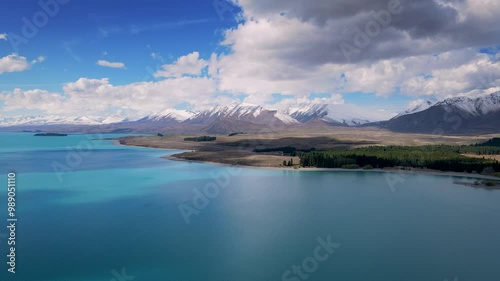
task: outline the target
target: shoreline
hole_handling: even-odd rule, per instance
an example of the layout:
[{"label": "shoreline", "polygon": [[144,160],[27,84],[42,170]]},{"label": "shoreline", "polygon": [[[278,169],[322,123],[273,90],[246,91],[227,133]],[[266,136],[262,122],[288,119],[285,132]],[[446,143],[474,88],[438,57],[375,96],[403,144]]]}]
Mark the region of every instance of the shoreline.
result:
[{"label": "shoreline", "polygon": [[[500,178],[493,176],[478,174],[472,174],[460,172],[444,171],[425,169],[421,169],[409,168],[409,170],[403,170],[396,168],[376,169],[378,168],[370,169],[353,169],[331,168],[299,167],[281,167],[248,165],[227,163],[208,160],[193,159],[189,159],[179,156],[185,153],[197,152],[196,148],[187,150],[174,148],[158,147],[142,145],[126,144],[121,143],[117,138],[115,143],[121,146],[125,146],[149,148],[164,150],[179,150],[184,152],[161,156],[161,158],[167,159],[173,161],[177,161],[190,162],[213,165],[238,167],[248,169],[253,169],[277,171],[317,172],[368,172],[401,174],[403,177],[415,174],[455,177],[482,180],[487,180],[500,181]],[[482,183],[481,185],[470,185],[471,187],[486,188]],[[499,188],[491,187],[487,189],[498,190]]]},{"label": "shoreline", "polygon": [[176,157],[177,153],[173,155],[166,155],[161,157],[169,160],[176,161],[199,163],[204,164],[238,167],[248,169],[268,170],[275,171],[285,171],[308,172],[366,172],[389,173],[393,173],[407,175],[417,174],[441,176],[447,176],[464,178],[500,181],[499,177],[477,174],[472,174],[448,171],[414,169],[406,170],[402,170],[395,168],[379,169],[381,168],[367,169],[360,169],[326,168],[304,167],[293,168],[287,167],[270,167],[246,165],[230,164],[212,161],[192,160]]}]

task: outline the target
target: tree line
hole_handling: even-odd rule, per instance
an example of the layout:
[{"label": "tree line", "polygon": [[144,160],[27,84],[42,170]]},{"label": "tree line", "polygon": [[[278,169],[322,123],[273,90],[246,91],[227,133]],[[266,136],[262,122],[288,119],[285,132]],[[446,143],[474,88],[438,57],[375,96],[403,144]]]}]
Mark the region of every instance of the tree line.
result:
[{"label": "tree line", "polygon": [[395,167],[400,166],[405,167],[426,168],[444,171],[467,172],[475,171],[480,172],[486,168],[490,167],[496,172],[500,172],[500,164],[497,160],[484,158],[473,158],[460,155],[467,153],[472,153],[480,155],[493,154],[500,154],[500,147],[488,146],[461,146],[439,145],[429,145],[425,146],[374,146],[350,149],[348,148],[339,148],[327,151],[315,151],[300,154],[300,165],[304,167],[339,168],[348,165],[357,165],[361,167],[370,165],[376,168]]},{"label": "tree line", "polygon": [[216,137],[208,136],[201,136],[199,137],[190,137],[184,138],[184,141],[189,141],[200,142],[211,141],[215,141],[216,139]]}]

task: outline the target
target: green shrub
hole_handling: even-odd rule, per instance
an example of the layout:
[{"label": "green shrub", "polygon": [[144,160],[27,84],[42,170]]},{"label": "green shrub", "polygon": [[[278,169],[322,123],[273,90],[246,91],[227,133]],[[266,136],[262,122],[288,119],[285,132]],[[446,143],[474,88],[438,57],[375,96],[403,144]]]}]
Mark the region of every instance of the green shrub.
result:
[{"label": "green shrub", "polygon": [[488,187],[496,186],[497,183],[493,181],[485,181],[483,182],[485,186],[490,186]]},{"label": "green shrub", "polygon": [[369,164],[367,165],[366,165],[362,168],[365,170],[369,170],[373,169],[373,166]]},{"label": "green shrub", "polygon": [[211,141],[215,141],[216,139],[216,137],[206,136],[201,136],[199,137],[192,137],[184,138],[184,141],[189,141],[200,142]]}]

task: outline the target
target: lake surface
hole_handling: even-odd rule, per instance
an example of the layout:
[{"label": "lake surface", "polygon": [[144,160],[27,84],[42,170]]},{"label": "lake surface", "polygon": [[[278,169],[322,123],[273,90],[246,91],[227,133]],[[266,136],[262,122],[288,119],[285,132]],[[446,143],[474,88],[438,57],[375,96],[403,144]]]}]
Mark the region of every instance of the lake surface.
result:
[{"label": "lake surface", "polygon": [[[34,137],[30,134],[0,133],[0,176],[3,187],[0,196],[0,242],[2,268],[0,280],[47,281],[169,281],[322,280],[387,281],[500,280],[500,192],[476,189],[454,183],[458,181],[471,183],[474,179],[416,174],[404,175],[370,172],[325,172],[240,169],[225,166],[167,160],[159,157],[176,151],[118,146],[96,135],[72,135],[65,137]],[[7,221],[7,175],[15,171],[17,180],[16,274],[7,273],[7,246],[5,238]],[[392,187],[389,180],[399,176],[399,181]],[[329,248],[321,245],[331,242]]]}]

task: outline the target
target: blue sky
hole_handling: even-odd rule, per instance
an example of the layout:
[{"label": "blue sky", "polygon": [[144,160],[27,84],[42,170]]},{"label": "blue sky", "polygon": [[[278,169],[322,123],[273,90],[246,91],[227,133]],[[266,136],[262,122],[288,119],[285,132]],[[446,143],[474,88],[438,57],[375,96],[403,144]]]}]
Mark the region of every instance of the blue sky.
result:
[{"label": "blue sky", "polygon": [[[0,90],[10,90],[14,87],[21,87],[25,89],[34,89],[42,86],[53,91],[60,90],[63,83],[74,81],[81,77],[89,77],[98,78],[107,77],[115,84],[124,84],[143,80],[164,63],[171,62],[180,56],[196,50],[204,57],[209,57],[211,53],[219,50],[218,44],[221,39],[221,31],[235,25],[235,20],[229,13],[221,20],[211,1],[196,0],[180,1],[148,1],[147,5],[142,5],[138,2],[129,0],[85,1],[72,0],[61,6],[58,14],[49,18],[48,24],[40,28],[34,38],[19,44],[18,53],[30,60],[43,55],[46,59],[43,64],[35,65],[30,71],[22,73],[7,73],[0,76]],[[7,5],[3,3],[0,13],[0,25],[7,34],[12,33],[22,36],[23,16],[33,22],[33,15],[43,10],[36,1],[9,1]],[[95,63],[98,59],[124,62],[127,70],[100,67]],[[10,41],[0,42],[0,52],[2,56],[15,52]],[[158,54],[162,59],[153,59],[151,53]],[[238,8],[233,7],[235,13]]]},{"label": "blue sky", "polygon": [[[302,0],[226,0],[146,1],[114,0],[103,1],[51,0],[28,0],[24,1],[3,1],[0,11],[0,115],[86,115],[101,116],[114,115],[136,118],[168,108],[199,110],[216,105],[243,101],[283,109],[305,103],[351,104],[359,107],[359,113],[378,111],[389,116],[425,100],[439,100],[450,97],[487,94],[500,89],[499,45],[500,41],[499,19],[500,5],[494,1],[466,0],[445,4],[436,0],[411,1],[407,0],[318,0],[313,2]],[[32,24],[38,29],[34,32],[29,28]]]}]

